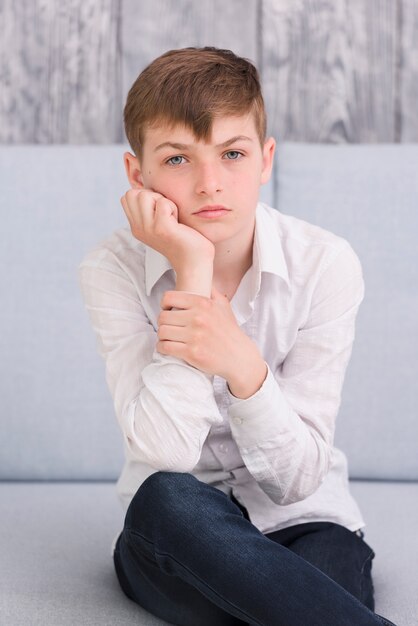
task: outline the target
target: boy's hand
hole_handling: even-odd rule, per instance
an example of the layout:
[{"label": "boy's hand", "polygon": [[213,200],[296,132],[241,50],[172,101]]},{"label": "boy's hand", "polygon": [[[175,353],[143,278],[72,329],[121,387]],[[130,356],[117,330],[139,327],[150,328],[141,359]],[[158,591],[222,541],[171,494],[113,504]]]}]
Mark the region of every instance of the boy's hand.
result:
[{"label": "boy's hand", "polygon": [[131,189],[120,199],[123,208],[130,224],[131,230],[134,237],[166,256],[177,273],[197,262],[206,259],[213,261],[215,249],[211,241],[194,229],[178,222],[178,209],[176,204],[161,194],[147,189],[142,190]]},{"label": "boy's hand", "polygon": [[[212,287],[211,298],[180,291],[166,291],[161,302],[162,310],[158,319],[158,340],[156,348],[159,353],[183,359],[191,365],[210,375],[217,375],[225,378],[233,395],[244,399],[252,395],[263,385],[267,372],[267,366],[258,349],[257,345],[240,329],[227,297],[220,293],[216,288]],[[171,311],[172,306],[182,310]]]}]

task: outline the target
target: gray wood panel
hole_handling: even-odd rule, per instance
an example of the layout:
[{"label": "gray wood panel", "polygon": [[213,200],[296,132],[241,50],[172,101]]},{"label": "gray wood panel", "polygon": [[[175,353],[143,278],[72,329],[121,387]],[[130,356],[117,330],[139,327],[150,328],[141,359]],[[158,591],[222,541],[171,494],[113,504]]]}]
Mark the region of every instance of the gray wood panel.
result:
[{"label": "gray wood panel", "polygon": [[258,0],[161,0],[154,2],[131,0],[123,0],[123,9],[121,33],[123,44],[123,98],[124,102],[131,86],[141,71],[156,57],[171,49],[193,46],[199,47],[210,46],[231,49],[237,54],[248,58],[258,66]]},{"label": "gray wood panel", "polygon": [[291,3],[287,0],[263,0],[262,31],[261,36],[263,43],[262,52],[263,82],[270,119],[269,130],[278,140],[330,142],[357,142],[394,141],[396,33],[396,3],[392,0],[333,0],[300,0]]},{"label": "gray wood panel", "polygon": [[401,36],[400,69],[399,103],[400,107],[399,132],[401,142],[418,142],[418,5],[417,0],[403,0],[401,4],[400,27]]},{"label": "gray wood panel", "polygon": [[125,142],[122,114],[127,92],[140,71],[156,56],[171,48],[211,45],[228,48],[251,59],[260,69],[268,114],[269,130],[279,140],[327,142],[418,142],[418,4],[416,0],[157,0],[68,0],[62,3],[45,0],[0,0],[0,143],[94,143]]},{"label": "gray wood panel", "polygon": [[26,0],[18,2],[0,0],[0,76],[1,86],[0,109],[0,143],[103,143],[119,141],[121,133],[120,128],[121,93],[118,48],[118,32],[120,0],[67,0],[63,2],[53,2],[46,0]]}]

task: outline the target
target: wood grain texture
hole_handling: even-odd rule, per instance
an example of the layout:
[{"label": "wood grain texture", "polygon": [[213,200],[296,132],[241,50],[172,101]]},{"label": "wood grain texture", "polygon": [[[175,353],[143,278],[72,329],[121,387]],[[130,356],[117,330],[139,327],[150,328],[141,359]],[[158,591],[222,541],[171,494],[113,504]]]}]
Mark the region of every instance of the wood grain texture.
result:
[{"label": "wood grain texture", "polygon": [[125,142],[122,114],[127,92],[140,71],[157,56],[167,50],[180,47],[212,45],[230,49],[252,60],[260,70],[268,115],[269,132],[279,140],[315,142],[418,142],[418,2],[413,0],[154,0],[68,0],[62,3],[45,0],[0,0],[0,143],[96,143]]},{"label": "wood grain texture", "polygon": [[107,143],[119,140],[121,97],[118,40],[120,0],[67,0],[61,3],[48,0],[27,0],[20,2],[1,0],[0,5],[0,77],[1,85],[0,108],[0,143]]},{"label": "wood grain texture", "polygon": [[399,63],[400,67],[399,88],[399,108],[400,112],[399,127],[400,142],[418,142],[418,5],[417,0],[403,0],[401,4],[400,17],[401,46]]},{"label": "wood grain texture", "polygon": [[262,52],[263,81],[269,117],[269,130],[276,138],[283,140],[338,143],[357,142],[394,141],[396,34],[396,2],[392,0],[295,0],[291,3],[287,0],[263,0],[261,39],[263,43]]},{"label": "wood grain texture", "polygon": [[154,59],[168,50],[192,46],[200,47],[211,46],[230,49],[239,55],[248,58],[257,65],[258,59],[258,7],[257,0],[190,0],[160,0],[156,2],[138,2],[134,0],[123,0],[121,36],[123,47],[122,69],[123,79],[123,98],[124,102],[131,86],[141,71]]}]

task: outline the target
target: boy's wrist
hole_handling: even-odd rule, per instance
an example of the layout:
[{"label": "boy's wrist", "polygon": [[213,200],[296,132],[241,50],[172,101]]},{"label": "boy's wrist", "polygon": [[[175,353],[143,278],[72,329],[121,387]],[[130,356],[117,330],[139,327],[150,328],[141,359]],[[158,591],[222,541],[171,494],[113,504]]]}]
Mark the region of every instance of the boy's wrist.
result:
[{"label": "boy's wrist", "polygon": [[213,260],[211,260],[194,265],[195,264],[190,264],[187,268],[183,268],[176,270],[176,285],[175,290],[180,291],[186,291],[210,298],[211,296],[213,273]]},{"label": "boy's wrist", "polygon": [[236,397],[242,399],[247,399],[256,393],[262,386],[267,378],[268,370],[267,365],[263,358],[260,355],[260,358],[252,363],[251,373],[242,379],[242,376],[237,377],[240,379],[232,378],[228,379],[227,382],[228,388],[231,394]]}]

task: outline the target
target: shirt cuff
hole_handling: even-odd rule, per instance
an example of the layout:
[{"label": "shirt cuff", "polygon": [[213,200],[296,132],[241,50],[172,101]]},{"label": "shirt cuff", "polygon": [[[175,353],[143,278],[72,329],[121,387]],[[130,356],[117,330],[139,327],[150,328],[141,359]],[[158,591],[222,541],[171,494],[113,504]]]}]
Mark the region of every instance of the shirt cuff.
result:
[{"label": "shirt cuff", "polygon": [[231,403],[228,409],[232,433],[237,442],[244,447],[256,447],[262,442],[275,440],[285,433],[289,432],[290,428],[299,426],[299,419],[290,408],[270,368],[267,363],[268,372],[265,381],[257,392],[248,398],[244,399],[235,398],[228,390],[228,395]]}]

